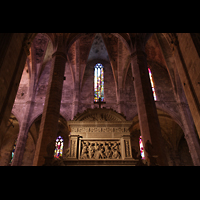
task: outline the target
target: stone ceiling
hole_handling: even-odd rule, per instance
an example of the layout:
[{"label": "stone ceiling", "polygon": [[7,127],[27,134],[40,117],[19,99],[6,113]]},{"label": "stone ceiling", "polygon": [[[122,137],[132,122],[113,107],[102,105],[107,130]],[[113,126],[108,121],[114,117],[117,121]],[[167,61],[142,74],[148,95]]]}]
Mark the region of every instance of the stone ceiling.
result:
[{"label": "stone ceiling", "polygon": [[99,58],[104,60],[109,61],[109,56],[105,45],[102,37],[100,33],[97,33],[95,36],[95,37],[92,44],[88,58],[88,61],[95,59],[99,59]]}]

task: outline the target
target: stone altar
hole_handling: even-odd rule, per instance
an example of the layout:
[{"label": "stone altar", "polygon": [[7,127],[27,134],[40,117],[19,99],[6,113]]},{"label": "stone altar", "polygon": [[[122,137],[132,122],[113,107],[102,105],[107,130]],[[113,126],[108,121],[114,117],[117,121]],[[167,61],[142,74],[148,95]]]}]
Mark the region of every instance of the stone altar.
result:
[{"label": "stone altar", "polygon": [[80,114],[71,121],[67,122],[70,132],[69,139],[70,137],[70,146],[64,154],[64,161],[65,165],[130,165],[135,166],[138,160],[132,158],[132,154],[130,136],[129,128],[133,122],[129,121],[126,121],[124,117],[111,109],[104,109],[97,108],[93,109],[89,109],[82,114]]}]

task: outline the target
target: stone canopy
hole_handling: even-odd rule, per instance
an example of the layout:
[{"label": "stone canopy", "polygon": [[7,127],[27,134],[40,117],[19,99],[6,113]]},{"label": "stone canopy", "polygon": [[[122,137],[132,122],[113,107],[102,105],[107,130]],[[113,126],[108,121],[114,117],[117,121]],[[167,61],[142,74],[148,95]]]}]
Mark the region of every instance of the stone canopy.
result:
[{"label": "stone canopy", "polygon": [[112,138],[119,137],[126,133],[126,134],[130,134],[128,130],[132,123],[131,121],[126,121],[125,117],[121,114],[120,114],[113,110],[104,108],[102,109],[96,108],[94,109],[88,109],[81,114],[77,114],[77,116],[75,116],[74,120],[70,121],[67,122],[71,135],[74,134],[78,134],[83,137],[86,138],[92,137],[97,138]]}]

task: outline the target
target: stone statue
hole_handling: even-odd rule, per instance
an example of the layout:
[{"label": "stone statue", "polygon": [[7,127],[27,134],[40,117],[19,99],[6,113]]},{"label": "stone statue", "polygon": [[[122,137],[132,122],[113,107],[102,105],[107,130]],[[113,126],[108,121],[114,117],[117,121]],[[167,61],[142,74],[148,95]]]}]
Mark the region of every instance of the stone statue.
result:
[{"label": "stone statue", "polygon": [[149,140],[148,139],[145,145],[145,150],[148,154],[148,158],[150,163],[150,166],[157,166],[157,160],[156,162],[157,157],[158,156],[154,155],[154,152],[153,147]]},{"label": "stone statue", "polygon": [[135,148],[132,147],[132,157],[135,159],[139,158],[138,157],[138,153],[135,149]]},{"label": "stone statue", "polygon": [[104,149],[105,143],[102,143],[104,144],[100,147],[99,151],[100,157],[103,159],[107,157],[104,155]]},{"label": "stone statue", "polygon": [[99,159],[100,155],[99,147],[99,143],[97,142],[95,142],[95,146],[94,147],[95,151],[94,156],[95,159]]},{"label": "stone statue", "polygon": [[87,152],[88,154],[87,148],[88,146],[88,142],[84,143],[85,142],[82,142],[83,148],[82,146],[81,159],[87,159]]},{"label": "stone statue", "polygon": [[49,157],[53,157],[54,156],[55,146],[55,141],[51,141],[53,142],[50,142],[47,146],[46,150]]},{"label": "stone statue", "polygon": [[113,155],[112,153],[112,158],[117,159],[121,158],[120,157],[119,147],[116,142],[115,142],[113,146],[112,145],[112,149]]},{"label": "stone statue", "polygon": [[105,153],[107,159],[109,159],[111,156],[111,150],[110,150],[108,145],[105,145],[105,149],[104,153]]},{"label": "stone statue", "polygon": [[88,155],[90,159],[92,159],[94,154],[94,146],[93,148],[92,143],[90,143],[90,145],[88,147]]}]

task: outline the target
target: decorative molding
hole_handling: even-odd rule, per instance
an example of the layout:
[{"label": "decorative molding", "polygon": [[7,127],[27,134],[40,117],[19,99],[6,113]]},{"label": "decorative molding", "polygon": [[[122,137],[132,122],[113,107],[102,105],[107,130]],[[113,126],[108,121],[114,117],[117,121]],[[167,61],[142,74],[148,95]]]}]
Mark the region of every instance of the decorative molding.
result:
[{"label": "decorative molding", "polygon": [[30,55],[30,51],[29,50],[31,46],[33,40],[37,33],[31,33],[30,35],[30,33],[26,35],[23,41],[22,47],[23,47],[26,54],[28,57]]},{"label": "decorative molding", "polygon": [[177,48],[179,44],[177,35],[175,34],[177,33],[169,33],[167,34],[169,39],[170,45],[171,51],[172,49],[172,53],[173,55],[176,48]]},{"label": "decorative molding", "polygon": [[81,142],[80,149],[80,159],[98,159],[122,159],[121,151],[121,147],[120,140],[118,141],[113,141],[95,140],[97,141],[91,140],[85,140],[87,141],[82,140]]},{"label": "decorative molding", "polygon": [[89,121],[87,122],[94,121],[102,122],[109,121],[113,121],[111,122],[118,121],[126,121],[125,117],[122,113],[118,113],[118,112],[112,109],[102,108],[95,108],[93,109],[89,108],[82,113],[77,113],[77,114],[72,121]]},{"label": "decorative molding", "polygon": [[129,129],[124,127],[116,127],[118,128],[114,127],[79,127],[81,128],[77,127],[71,127],[71,132],[75,132],[76,133],[81,132],[79,133],[87,132],[96,133],[100,132],[98,133],[102,132],[100,133],[105,132],[110,132],[125,133],[129,133]]},{"label": "decorative molding", "polygon": [[92,114],[85,117],[80,120],[83,121],[121,121],[121,120],[112,115],[110,115],[107,113],[104,114],[98,113],[94,114]]}]

